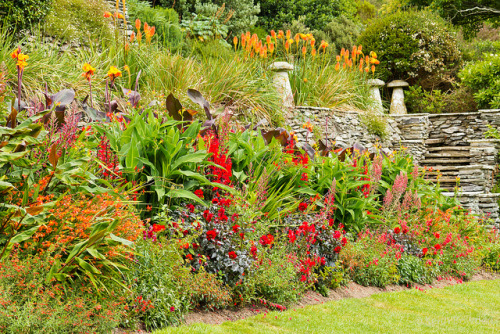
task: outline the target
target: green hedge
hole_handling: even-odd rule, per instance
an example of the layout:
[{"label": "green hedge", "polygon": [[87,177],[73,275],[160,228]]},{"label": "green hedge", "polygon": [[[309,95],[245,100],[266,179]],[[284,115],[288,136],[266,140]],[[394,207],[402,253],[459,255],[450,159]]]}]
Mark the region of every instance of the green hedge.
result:
[{"label": "green hedge", "polygon": [[28,28],[32,25],[42,21],[49,12],[51,8],[52,0],[2,0],[0,3],[0,16],[1,24],[5,25],[10,30],[20,30],[24,28]]}]

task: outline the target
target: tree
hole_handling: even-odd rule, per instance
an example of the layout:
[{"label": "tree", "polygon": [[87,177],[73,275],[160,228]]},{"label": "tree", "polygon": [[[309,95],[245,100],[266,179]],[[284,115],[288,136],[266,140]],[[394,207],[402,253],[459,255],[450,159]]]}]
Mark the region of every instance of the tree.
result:
[{"label": "tree", "polygon": [[427,7],[438,12],[441,16],[450,20],[455,25],[463,26],[467,37],[473,36],[479,29],[485,21],[489,21],[495,24],[500,24],[500,0],[409,0],[409,5],[418,7],[420,8]]},{"label": "tree", "polygon": [[308,28],[321,30],[330,22],[335,18],[343,14],[350,18],[354,16],[357,10],[355,2],[348,0],[260,0],[261,9],[258,24],[267,29],[281,29],[285,23],[289,23],[304,16],[304,23]]}]

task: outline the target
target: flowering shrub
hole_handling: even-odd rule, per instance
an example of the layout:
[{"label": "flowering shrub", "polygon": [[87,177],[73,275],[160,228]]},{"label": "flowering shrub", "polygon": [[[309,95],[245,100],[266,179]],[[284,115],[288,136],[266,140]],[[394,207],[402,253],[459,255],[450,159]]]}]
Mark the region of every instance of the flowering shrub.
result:
[{"label": "flowering shrub", "polygon": [[105,291],[92,289],[87,280],[82,280],[80,284],[73,286],[64,286],[59,283],[47,284],[45,280],[51,267],[50,263],[57,260],[47,252],[32,254],[28,254],[20,248],[16,248],[5,261],[0,262],[0,332],[25,332],[29,333],[46,332],[108,332],[116,328],[126,313],[126,302],[124,296],[112,294],[107,298],[100,298],[98,293],[102,293]]},{"label": "flowering shrub", "polygon": [[450,86],[446,76],[456,74],[461,63],[461,56],[455,35],[451,32],[448,23],[437,15],[429,11],[418,12],[414,11],[402,11],[394,14],[375,19],[360,36],[358,42],[373,50],[377,50],[381,64],[378,72],[381,79],[387,82],[395,79],[406,80],[412,85],[419,83],[423,88],[432,89],[444,84]]}]

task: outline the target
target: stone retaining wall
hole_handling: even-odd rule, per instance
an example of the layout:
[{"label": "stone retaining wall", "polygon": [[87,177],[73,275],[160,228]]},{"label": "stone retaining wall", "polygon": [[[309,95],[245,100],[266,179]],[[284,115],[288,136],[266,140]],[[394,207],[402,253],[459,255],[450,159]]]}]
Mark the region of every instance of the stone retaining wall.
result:
[{"label": "stone retaining wall", "polygon": [[[315,128],[320,129],[320,134],[321,138],[329,137],[327,138],[334,140],[336,145],[342,147],[350,147],[356,142],[361,144],[369,149],[373,148],[375,143],[379,143],[384,147],[390,148],[401,139],[399,134],[400,132],[398,125],[392,118],[388,118],[388,126],[387,131],[390,135],[383,140],[378,136],[370,133],[367,128],[360,119],[360,113],[353,111],[343,111],[327,108],[301,106],[295,108],[288,117],[288,124],[297,135],[299,142],[304,143],[306,140],[307,130],[302,127],[309,120]],[[316,140],[312,134],[308,139],[309,143],[313,145]]]}]

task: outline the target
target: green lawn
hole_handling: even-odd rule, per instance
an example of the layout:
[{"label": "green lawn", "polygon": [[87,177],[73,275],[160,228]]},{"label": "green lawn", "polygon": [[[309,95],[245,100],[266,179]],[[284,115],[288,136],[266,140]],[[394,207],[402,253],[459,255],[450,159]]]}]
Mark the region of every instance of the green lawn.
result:
[{"label": "green lawn", "polygon": [[500,280],[474,282],[421,292],[417,290],[378,294],[364,299],[348,299],[321,304],[281,313],[277,312],[270,313],[265,317],[261,315],[234,322],[227,322],[217,326],[202,324],[197,324],[175,328],[169,328],[155,332],[155,334],[178,333],[337,333],[478,333],[500,333]]}]

